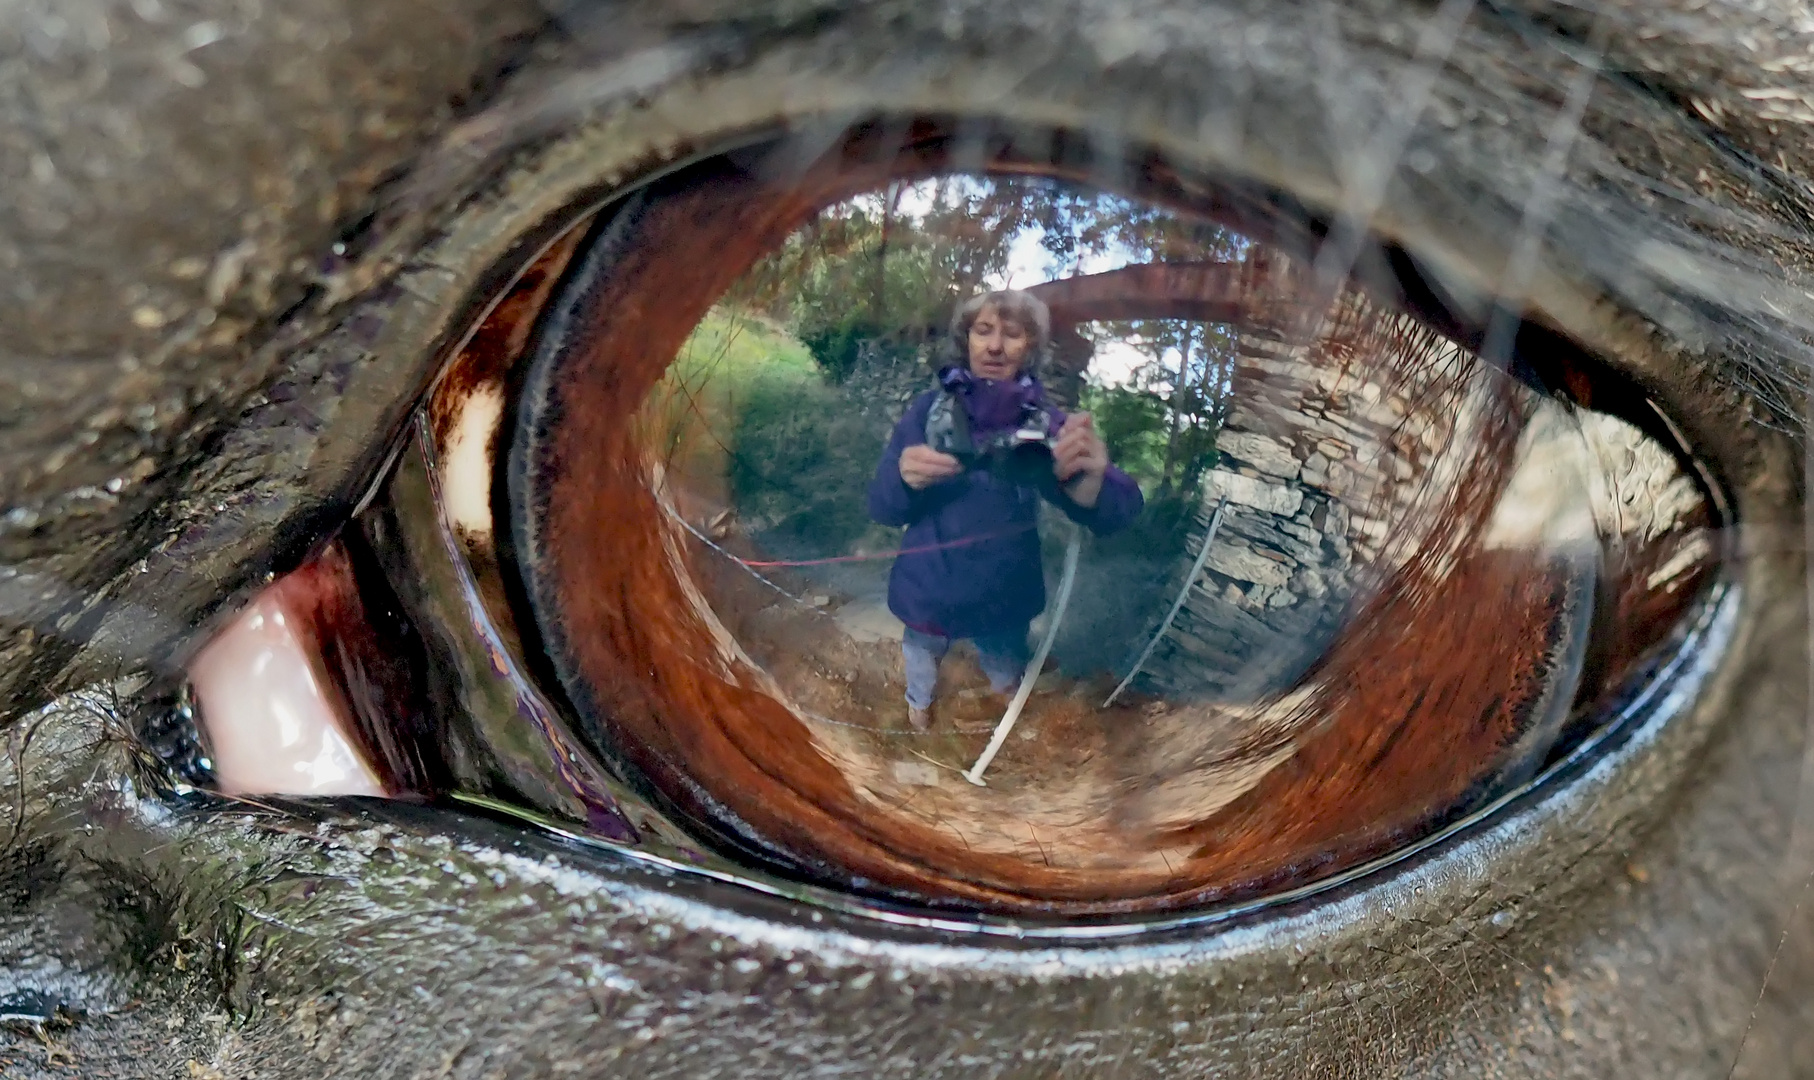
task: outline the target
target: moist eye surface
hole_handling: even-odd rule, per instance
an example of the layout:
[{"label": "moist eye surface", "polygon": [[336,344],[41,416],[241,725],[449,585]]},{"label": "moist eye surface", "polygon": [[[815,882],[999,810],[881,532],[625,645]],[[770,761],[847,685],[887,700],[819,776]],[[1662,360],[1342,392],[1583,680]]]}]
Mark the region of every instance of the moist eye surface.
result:
[{"label": "moist eye surface", "polygon": [[920,123],[855,127],[836,140],[781,140],[696,164],[645,186],[557,244],[480,327],[425,412],[417,440],[359,529],[422,638],[434,734],[405,733],[451,789],[528,806],[626,843],[665,842],[779,875],[898,902],[1023,916],[1097,918],[1251,900],[1325,879],[1394,853],[1521,789],[1606,726],[1691,640],[1719,561],[1714,496],[1652,403],[1563,339],[1529,324],[1483,356],[1478,297],[1448,297],[1403,253],[1373,244],[1334,276],[1318,260],[1320,219],[1285,199],[1141,158],[1107,157],[1076,138]]}]

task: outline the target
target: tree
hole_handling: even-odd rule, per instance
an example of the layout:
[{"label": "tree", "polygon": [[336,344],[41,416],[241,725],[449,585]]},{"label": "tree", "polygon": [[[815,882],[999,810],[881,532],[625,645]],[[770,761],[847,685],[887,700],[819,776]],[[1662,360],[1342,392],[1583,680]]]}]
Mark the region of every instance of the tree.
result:
[{"label": "tree", "polygon": [[892,361],[915,352],[941,334],[955,305],[981,288],[984,280],[1006,269],[1011,242],[1030,225],[1039,205],[1038,183],[1017,178],[993,179],[954,176],[911,184],[901,183],[830,206],[750,271],[725,298],[733,304],[760,310],[790,328],[811,350],[834,382],[848,376],[865,355]]},{"label": "tree", "polygon": [[[1145,202],[1050,179],[954,175],[916,182],[898,182],[827,207],[742,278],[726,298],[728,305],[763,312],[803,342],[830,383],[842,383],[861,369],[916,363],[941,345],[952,309],[964,299],[1013,273],[1017,285],[1146,263],[1235,261],[1243,257],[1248,241],[1214,224]],[[1079,329],[1099,342],[1131,343],[1150,357],[1136,377],[1111,385],[1098,379],[1083,400],[1096,411],[1112,454],[1157,497],[1190,498],[1214,456],[1214,439],[1225,416],[1233,343],[1226,327],[1167,318],[1092,323]]]}]

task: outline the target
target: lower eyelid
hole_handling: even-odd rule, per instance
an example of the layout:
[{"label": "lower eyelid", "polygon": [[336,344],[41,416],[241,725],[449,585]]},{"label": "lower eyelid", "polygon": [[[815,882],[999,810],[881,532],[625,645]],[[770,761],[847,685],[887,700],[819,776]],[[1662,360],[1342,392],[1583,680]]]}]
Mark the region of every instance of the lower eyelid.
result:
[{"label": "lower eyelid", "polygon": [[301,631],[300,602],[292,578],[275,583],[236,616],[197,656],[188,670],[209,746],[218,789],[231,795],[279,791],[303,795],[385,795],[385,788],[348,736],[349,722],[324,686]]}]

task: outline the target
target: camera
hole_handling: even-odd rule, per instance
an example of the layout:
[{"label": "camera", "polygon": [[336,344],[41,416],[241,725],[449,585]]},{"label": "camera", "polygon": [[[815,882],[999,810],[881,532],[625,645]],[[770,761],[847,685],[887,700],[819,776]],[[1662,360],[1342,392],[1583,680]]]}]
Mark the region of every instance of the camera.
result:
[{"label": "camera", "polygon": [[1052,458],[1059,428],[1057,414],[1035,401],[1023,405],[1016,425],[979,438],[974,436],[955,388],[947,385],[929,412],[926,427],[927,444],[934,449],[955,457],[966,470],[985,470],[1010,482],[1024,486],[1035,486],[1052,475]]},{"label": "camera", "polygon": [[1057,425],[1052,414],[1043,408],[1032,407],[1024,412],[1019,425],[974,442],[968,454],[955,454],[967,469],[986,470],[1010,482],[1025,486],[1034,486],[1052,476],[1053,451],[1056,441]]}]

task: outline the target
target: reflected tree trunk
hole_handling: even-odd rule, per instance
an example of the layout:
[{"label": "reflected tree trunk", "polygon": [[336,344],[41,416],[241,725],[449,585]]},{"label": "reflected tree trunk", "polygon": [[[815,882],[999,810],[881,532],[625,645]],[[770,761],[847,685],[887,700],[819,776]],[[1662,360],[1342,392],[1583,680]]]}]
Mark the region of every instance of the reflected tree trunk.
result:
[{"label": "reflected tree trunk", "polygon": [[902,194],[902,185],[897,181],[888,186],[885,197],[878,242],[874,258],[870,308],[872,320],[879,325],[886,316],[886,260],[890,241]]}]

